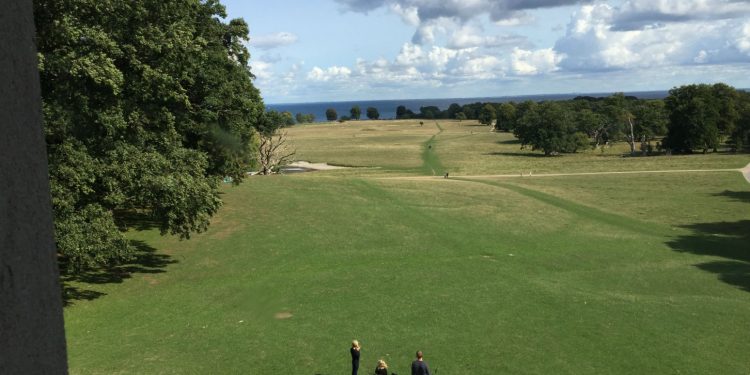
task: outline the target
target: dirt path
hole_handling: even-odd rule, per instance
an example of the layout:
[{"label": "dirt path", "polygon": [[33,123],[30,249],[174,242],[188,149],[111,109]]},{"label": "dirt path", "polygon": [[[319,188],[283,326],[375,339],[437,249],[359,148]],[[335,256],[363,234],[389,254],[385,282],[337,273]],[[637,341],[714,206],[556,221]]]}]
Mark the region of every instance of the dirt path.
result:
[{"label": "dirt path", "polygon": [[[657,170],[635,171],[615,171],[593,172],[565,173],[535,174],[531,172],[527,174],[508,174],[486,175],[462,175],[454,177],[477,179],[488,178],[530,178],[549,177],[572,176],[605,175],[634,174],[649,174],[672,173],[699,173],[722,172],[741,172],[750,183],[750,163],[744,169],[702,169],[680,170]],[[383,177],[379,179],[411,180],[443,180],[443,176],[405,176],[401,177]]]},{"label": "dirt path", "polygon": [[750,163],[742,169],[740,171],[748,182],[750,182]]},{"label": "dirt path", "polygon": [[288,166],[292,167],[308,169],[313,170],[323,170],[344,169],[348,167],[334,166],[336,165],[330,165],[326,163],[312,163],[305,161],[296,161],[288,165]]}]

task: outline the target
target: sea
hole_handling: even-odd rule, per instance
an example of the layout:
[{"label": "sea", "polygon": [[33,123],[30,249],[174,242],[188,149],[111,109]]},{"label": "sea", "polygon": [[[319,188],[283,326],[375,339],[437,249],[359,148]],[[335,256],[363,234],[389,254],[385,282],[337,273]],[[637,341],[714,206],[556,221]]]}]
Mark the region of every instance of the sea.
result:
[{"label": "sea", "polygon": [[[361,108],[361,119],[366,119],[366,108],[371,107],[377,108],[381,119],[392,119],[396,117],[396,108],[402,105],[418,114],[420,107],[435,106],[443,110],[447,109],[452,103],[462,105],[480,102],[489,102],[498,103],[514,101],[519,102],[528,100],[535,101],[548,101],[573,99],[578,96],[605,97],[614,93],[570,93],[566,94],[551,94],[516,96],[456,98],[421,99],[374,100],[352,101],[266,104],[268,110],[287,111],[294,115],[298,113],[306,114],[311,113],[315,115],[315,122],[327,122],[325,113],[328,108],[334,108],[339,116],[349,116],[351,107],[357,105]],[[662,99],[668,96],[668,91],[643,91],[641,92],[625,92],[625,95],[646,99]]]}]

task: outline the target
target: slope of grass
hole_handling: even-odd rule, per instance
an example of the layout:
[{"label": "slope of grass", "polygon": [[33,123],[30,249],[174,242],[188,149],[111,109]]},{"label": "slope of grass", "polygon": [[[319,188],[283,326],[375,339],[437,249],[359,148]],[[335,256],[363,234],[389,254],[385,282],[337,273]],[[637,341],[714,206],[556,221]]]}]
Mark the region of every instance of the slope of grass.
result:
[{"label": "slope of grass", "polygon": [[[750,187],[738,173],[625,175],[466,180],[384,180],[371,177],[394,174],[423,174],[441,164],[454,171],[478,173],[548,165],[551,171],[605,168],[598,155],[577,155],[554,158],[484,155],[486,150],[508,147],[496,143],[506,135],[487,132],[484,127],[440,122],[442,133],[431,124],[386,123],[296,127],[290,132],[302,155],[318,155],[310,160],[383,167],[297,175],[252,178],[239,187],[225,187],[224,206],[208,231],[184,242],[149,229],[130,234],[166,257],[158,268],[144,268],[118,283],[75,285],[102,295],[90,301],[77,300],[65,310],[71,373],[163,373],[342,374],[349,370],[348,344],[356,337],[363,345],[361,373],[370,373],[378,358],[385,358],[394,373],[407,373],[414,350],[422,349],[432,369],[444,374],[549,373],[702,373],[741,374],[749,372],[750,318]],[[618,164],[619,157],[605,157],[613,169],[686,167],[695,159],[699,166],[740,165],[745,157],[708,155],[683,158],[633,158],[632,165]],[[359,131],[372,135],[350,143],[350,134]],[[432,153],[425,158],[425,145],[434,135]]]}]

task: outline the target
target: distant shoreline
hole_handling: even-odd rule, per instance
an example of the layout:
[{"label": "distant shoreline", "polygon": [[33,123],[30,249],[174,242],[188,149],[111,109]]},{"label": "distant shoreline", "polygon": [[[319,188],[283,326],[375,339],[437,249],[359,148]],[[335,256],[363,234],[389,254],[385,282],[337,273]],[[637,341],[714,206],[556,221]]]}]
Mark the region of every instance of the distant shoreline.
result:
[{"label": "distant shoreline", "polygon": [[[336,101],[291,102],[279,103],[267,103],[267,106],[315,105],[316,104],[353,104],[365,102],[411,102],[415,101],[426,102],[432,102],[459,101],[472,103],[477,101],[484,102],[494,100],[499,102],[525,100],[534,100],[539,97],[552,98],[563,100],[567,98],[571,99],[580,96],[604,97],[614,94],[615,92],[591,92],[589,93],[569,93],[535,94],[520,95],[500,96],[474,97],[437,98],[387,99],[358,100]],[[669,90],[654,90],[650,91],[638,91],[624,92],[625,95],[634,96],[647,99],[652,99],[665,98],[668,94]],[[750,89],[738,89],[746,91]]]},{"label": "distant shoreline", "polygon": [[[392,119],[396,117],[396,108],[401,105],[415,112],[419,112],[421,106],[435,106],[443,110],[447,109],[452,103],[462,105],[480,102],[496,102],[496,103],[513,101],[518,102],[529,100],[535,101],[554,100],[568,100],[579,96],[606,97],[614,93],[574,93],[508,96],[485,97],[455,98],[409,99],[366,100],[295,103],[267,104],[267,110],[274,110],[282,112],[287,111],[294,115],[298,113],[306,114],[311,113],[315,115],[315,122],[326,122],[326,117],[325,113],[328,108],[333,108],[339,116],[349,116],[351,108],[356,105],[360,107],[363,119],[367,119],[364,115],[367,107],[374,107],[378,109],[381,119]],[[634,96],[645,99],[662,99],[668,95],[668,91],[640,91],[636,92],[626,92],[625,95]]]},{"label": "distant shoreline", "polygon": [[[290,103],[265,104],[268,110],[274,110],[282,112],[287,111],[294,115],[298,113],[307,114],[311,113],[315,115],[315,122],[326,122],[325,112],[329,108],[336,110],[338,116],[349,116],[351,108],[355,105],[361,107],[362,119],[366,119],[365,114],[367,106],[377,108],[381,119],[395,119],[396,107],[402,105],[415,112],[419,112],[421,106],[435,106],[444,111],[453,103],[464,105],[479,102],[490,102],[499,103],[512,101],[519,102],[530,100],[535,101],[558,100],[568,100],[579,96],[600,97],[606,97],[611,95],[615,92],[600,92],[598,93],[572,93],[506,96],[484,97],[450,98],[404,99],[366,100]],[[668,96],[669,90],[657,90],[655,91],[639,91],[623,92],[627,96],[633,96],[643,99],[662,99]],[[737,89],[744,91],[750,91],[750,89]]]}]

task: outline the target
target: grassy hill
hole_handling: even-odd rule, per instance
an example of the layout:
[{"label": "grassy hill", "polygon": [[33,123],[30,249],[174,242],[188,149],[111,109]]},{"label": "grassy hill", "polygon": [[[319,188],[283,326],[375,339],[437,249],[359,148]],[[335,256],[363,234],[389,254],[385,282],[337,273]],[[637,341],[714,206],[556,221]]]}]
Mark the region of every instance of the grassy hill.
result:
[{"label": "grassy hill", "polygon": [[[394,373],[406,374],[414,352],[422,349],[430,366],[440,374],[553,373],[703,373],[744,374],[750,372],[750,212],[750,186],[737,171],[573,175],[542,178],[544,173],[735,169],[750,163],[748,155],[719,154],[622,158],[626,146],[549,158],[522,149],[510,134],[499,134],[469,122],[364,121],[295,127],[288,132],[302,160],[361,167],[282,176],[252,177],[239,187],[225,186],[223,207],[207,232],[185,242],[144,227],[129,233],[143,251],[137,263],[122,267],[119,274],[92,276],[89,283],[68,283],[71,297],[65,313],[71,373],[155,373],[340,374],[349,372],[348,344],[356,337],[363,346],[361,373],[371,373],[378,359],[385,358]],[[449,171],[452,178],[423,178]]]}]

